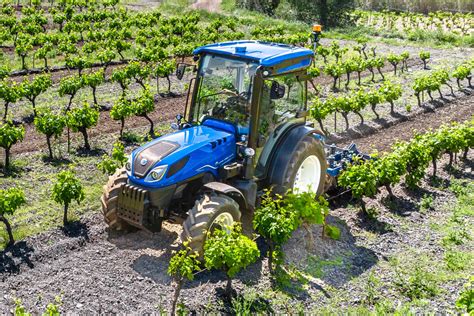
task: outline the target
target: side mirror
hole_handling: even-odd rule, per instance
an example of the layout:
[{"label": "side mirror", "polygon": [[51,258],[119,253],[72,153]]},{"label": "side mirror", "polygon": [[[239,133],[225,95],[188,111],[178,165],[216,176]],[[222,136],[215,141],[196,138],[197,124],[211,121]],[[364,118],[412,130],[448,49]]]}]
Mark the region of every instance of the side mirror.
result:
[{"label": "side mirror", "polygon": [[172,122],[174,123],[171,123],[171,129],[175,130],[179,130],[179,126],[176,122]]},{"label": "side mirror", "polygon": [[280,99],[284,97],[285,93],[285,86],[280,85],[277,81],[273,81],[270,90],[270,99]]},{"label": "side mirror", "polygon": [[185,64],[178,64],[176,71],[176,76],[178,80],[181,80],[183,77],[185,72],[186,66]]}]

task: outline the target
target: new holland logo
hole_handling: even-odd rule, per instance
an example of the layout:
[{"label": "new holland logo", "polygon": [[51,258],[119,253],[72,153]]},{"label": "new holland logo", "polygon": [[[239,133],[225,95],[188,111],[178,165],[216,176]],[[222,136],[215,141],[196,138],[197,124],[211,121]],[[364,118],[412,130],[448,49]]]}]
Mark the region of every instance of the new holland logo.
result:
[{"label": "new holland logo", "polygon": [[141,165],[144,166],[148,163],[148,160],[145,158],[143,158],[140,162]]}]

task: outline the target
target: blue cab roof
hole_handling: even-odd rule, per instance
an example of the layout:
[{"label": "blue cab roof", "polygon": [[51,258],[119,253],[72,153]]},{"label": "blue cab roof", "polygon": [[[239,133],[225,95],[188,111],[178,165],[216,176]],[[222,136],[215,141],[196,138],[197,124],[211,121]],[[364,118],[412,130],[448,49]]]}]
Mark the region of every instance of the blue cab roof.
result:
[{"label": "blue cab roof", "polygon": [[304,56],[313,57],[313,52],[309,49],[284,44],[247,40],[243,40],[239,41],[234,41],[211,44],[199,47],[192,53],[196,55],[204,53],[213,53],[221,55],[227,55],[246,59],[250,59],[265,67],[270,67],[275,66],[285,61]]}]

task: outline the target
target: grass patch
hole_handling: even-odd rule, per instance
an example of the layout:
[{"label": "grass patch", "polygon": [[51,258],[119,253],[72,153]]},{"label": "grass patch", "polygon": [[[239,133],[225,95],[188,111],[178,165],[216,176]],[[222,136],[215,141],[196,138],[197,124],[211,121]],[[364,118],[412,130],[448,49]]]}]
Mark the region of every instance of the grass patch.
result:
[{"label": "grass patch", "polygon": [[415,265],[412,269],[408,269],[405,267],[397,269],[396,279],[394,282],[394,284],[401,294],[412,300],[416,299],[429,298],[436,296],[440,290],[438,286],[439,281],[436,277],[435,274],[427,270],[426,268],[419,265]]},{"label": "grass patch", "polygon": [[307,258],[307,265],[304,270],[305,273],[307,273],[313,277],[318,278],[323,278],[325,274],[325,270],[329,267],[338,267],[343,266],[343,261],[342,257],[337,257],[334,259],[326,260],[322,260],[314,256],[310,255]]}]

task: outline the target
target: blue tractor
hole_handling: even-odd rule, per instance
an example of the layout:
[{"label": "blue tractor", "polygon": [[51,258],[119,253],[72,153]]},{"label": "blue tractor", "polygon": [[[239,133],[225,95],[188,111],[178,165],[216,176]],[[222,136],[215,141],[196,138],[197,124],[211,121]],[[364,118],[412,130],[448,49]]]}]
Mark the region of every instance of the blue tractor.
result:
[{"label": "blue tractor", "polygon": [[[177,116],[177,121],[171,125],[175,132],[158,138],[133,151],[126,165],[109,179],[102,197],[102,209],[105,220],[112,229],[123,229],[130,225],[152,232],[160,231],[163,219],[183,223],[182,240],[188,240],[191,248],[201,254],[207,231],[241,221],[242,215],[251,217],[252,211],[258,204],[260,194],[266,188],[272,188],[275,193],[285,193],[289,188],[301,192],[310,190],[320,195],[327,189],[333,177],[341,167],[340,163],[347,153],[324,145],[322,133],[307,122],[307,69],[313,61],[313,50],[280,44],[255,41],[236,41],[208,45],[197,48],[193,53],[198,66],[193,68],[197,75],[190,82],[185,113]],[[181,79],[188,65],[179,64],[176,76]]]}]

